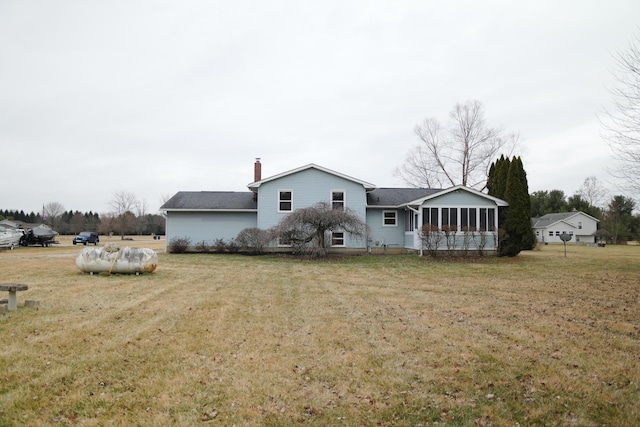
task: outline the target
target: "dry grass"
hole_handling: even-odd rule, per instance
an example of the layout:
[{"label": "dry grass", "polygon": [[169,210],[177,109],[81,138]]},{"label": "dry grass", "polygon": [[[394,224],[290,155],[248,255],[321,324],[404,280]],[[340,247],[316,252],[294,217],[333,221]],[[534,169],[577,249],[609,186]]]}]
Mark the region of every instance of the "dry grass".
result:
[{"label": "dry grass", "polygon": [[[81,275],[73,262],[79,247],[25,248],[0,253],[1,281],[27,283],[31,289],[18,294],[19,310],[0,317],[0,425],[294,425],[455,425],[506,426],[523,425],[627,426],[638,424],[640,393],[640,310],[640,247],[569,247],[566,259],[560,246],[550,246],[509,259],[485,259],[456,262],[411,256],[367,256],[318,261],[306,261],[274,256],[254,257],[222,255],[161,255],[157,272],[142,276]],[[39,310],[20,307],[24,299],[40,300]],[[161,248],[164,242],[150,241],[131,244]]]}]

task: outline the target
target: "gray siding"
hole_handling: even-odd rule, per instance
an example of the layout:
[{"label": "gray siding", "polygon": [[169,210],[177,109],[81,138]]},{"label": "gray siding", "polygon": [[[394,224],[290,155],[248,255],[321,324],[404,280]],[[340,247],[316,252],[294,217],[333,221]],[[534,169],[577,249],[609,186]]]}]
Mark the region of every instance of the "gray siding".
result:
[{"label": "gray siding", "polygon": [[[366,197],[364,187],[359,183],[312,168],[310,168],[263,183],[258,189],[258,203],[257,226],[262,229],[268,229],[276,225],[288,212],[278,212],[278,203],[279,191],[285,190],[292,191],[292,211],[298,209],[312,206],[320,202],[331,203],[331,191],[345,191],[345,206],[354,211],[365,221],[366,217]],[[363,248],[367,244],[362,240],[354,240],[347,236],[345,247],[354,247]]]},{"label": "gray siding", "polygon": [[[367,211],[366,222],[369,228],[369,233],[372,247],[381,246],[383,245],[390,248],[401,248],[405,246],[405,211],[396,209],[373,209],[369,208]],[[396,212],[397,224],[396,226],[383,225],[383,212],[392,212]]]},{"label": "gray siding", "polygon": [[183,212],[169,211],[167,214],[167,222],[166,237],[168,244],[173,237],[186,237],[190,239],[193,245],[204,240],[210,243],[217,239],[223,239],[227,241],[236,237],[240,231],[246,228],[256,227],[256,213],[240,212]]}]

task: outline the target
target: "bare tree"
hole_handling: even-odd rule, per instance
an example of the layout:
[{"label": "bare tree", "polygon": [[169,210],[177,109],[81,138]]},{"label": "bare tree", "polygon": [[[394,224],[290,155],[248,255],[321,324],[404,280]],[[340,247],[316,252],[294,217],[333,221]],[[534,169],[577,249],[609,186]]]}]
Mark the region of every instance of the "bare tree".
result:
[{"label": "bare tree", "polygon": [[122,191],[114,193],[113,198],[109,201],[109,205],[114,209],[114,215],[116,219],[116,224],[120,231],[121,239],[124,239],[125,232],[132,227],[131,220],[136,217],[132,215],[132,211],[137,205],[137,199],[135,194],[125,191]]},{"label": "bare tree", "polygon": [[276,226],[272,234],[282,242],[289,242],[297,252],[318,256],[326,255],[327,242],[328,235],[332,232],[341,232],[357,238],[365,238],[368,230],[366,225],[360,217],[353,211],[349,209],[334,209],[330,203],[321,202],[313,206],[299,209],[284,217]]},{"label": "bare tree", "polygon": [[101,221],[100,222],[98,231],[106,235],[111,236],[115,227],[116,219],[113,213],[102,213],[100,216]]},{"label": "bare tree", "polygon": [[396,169],[395,173],[410,186],[435,188],[462,185],[481,189],[485,188],[490,164],[501,154],[510,156],[519,144],[519,136],[515,133],[507,134],[501,128],[489,128],[485,122],[482,104],[478,101],[469,101],[463,104],[457,104],[449,115],[449,126],[445,129],[436,118],[427,118],[413,129],[421,142],[409,152],[404,164]]},{"label": "bare tree", "polygon": [[149,217],[147,217],[148,211],[148,204],[146,199],[139,199],[136,204],[136,230],[138,234],[142,234],[146,230]]},{"label": "bare tree", "polygon": [[580,189],[576,193],[580,196],[592,206],[595,207],[601,207],[605,198],[607,194],[607,190],[603,187],[599,180],[594,176],[590,176],[585,179]]},{"label": "bare tree", "polygon": [[618,69],[615,75],[617,85],[610,90],[613,97],[613,110],[605,110],[604,116],[601,120],[605,131],[604,137],[613,154],[617,164],[614,168],[609,168],[609,173],[613,176],[620,179],[623,184],[621,186],[635,192],[640,192],[640,33],[630,43],[626,50],[617,52],[615,56],[615,62]]},{"label": "bare tree", "polygon": [[[45,204],[43,210],[43,222],[48,223],[54,230],[59,227],[62,215],[65,210],[64,206],[58,202],[50,202]],[[46,216],[46,221],[44,220]]]}]

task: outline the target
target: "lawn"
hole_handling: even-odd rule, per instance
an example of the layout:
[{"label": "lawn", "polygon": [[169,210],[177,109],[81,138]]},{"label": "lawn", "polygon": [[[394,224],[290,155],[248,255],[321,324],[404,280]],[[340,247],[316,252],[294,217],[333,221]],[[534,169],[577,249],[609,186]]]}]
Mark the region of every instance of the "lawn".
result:
[{"label": "lawn", "polygon": [[[405,255],[360,256],[313,261],[280,256],[206,255],[174,255],[162,253],[156,272],[142,276],[81,274],[73,263],[79,247],[61,245],[49,248],[25,248],[0,252],[0,282],[28,283],[30,290],[18,293],[18,310],[0,316],[0,426],[23,425],[272,425],[527,426],[632,426],[640,421],[640,247],[568,247],[565,259],[562,246],[548,246],[510,258],[488,258],[456,261]],[[149,240],[131,245],[161,248],[163,243]],[[23,308],[24,299],[39,300],[39,308]]]}]

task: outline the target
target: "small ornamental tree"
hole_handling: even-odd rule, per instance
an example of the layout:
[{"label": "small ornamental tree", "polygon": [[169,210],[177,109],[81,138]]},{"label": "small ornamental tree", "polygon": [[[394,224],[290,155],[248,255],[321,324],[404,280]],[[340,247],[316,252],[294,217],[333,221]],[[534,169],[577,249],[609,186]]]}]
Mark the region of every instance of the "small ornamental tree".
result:
[{"label": "small ornamental tree", "polygon": [[299,209],[284,217],[273,230],[274,236],[282,242],[290,243],[297,253],[303,253],[315,256],[325,256],[329,245],[327,241],[331,232],[342,232],[353,237],[365,239],[367,235],[367,226],[355,212],[349,209],[333,208],[330,203],[321,202],[313,206]]}]

